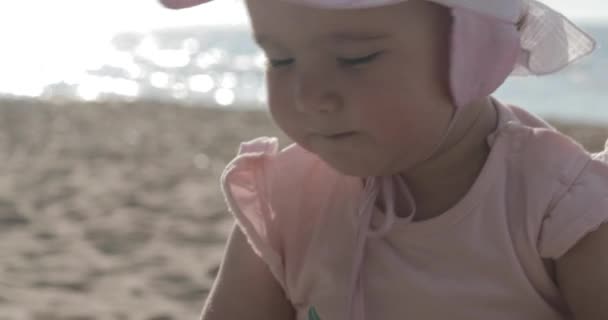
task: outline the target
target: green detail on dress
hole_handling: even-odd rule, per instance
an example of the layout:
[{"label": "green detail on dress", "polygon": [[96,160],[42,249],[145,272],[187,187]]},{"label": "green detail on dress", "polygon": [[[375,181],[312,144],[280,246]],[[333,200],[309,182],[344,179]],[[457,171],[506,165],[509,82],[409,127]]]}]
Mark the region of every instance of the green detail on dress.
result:
[{"label": "green detail on dress", "polygon": [[318,314],[317,313],[316,309],[314,307],[310,307],[308,313],[308,319],[311,320],[320,320],[320,318]]}]

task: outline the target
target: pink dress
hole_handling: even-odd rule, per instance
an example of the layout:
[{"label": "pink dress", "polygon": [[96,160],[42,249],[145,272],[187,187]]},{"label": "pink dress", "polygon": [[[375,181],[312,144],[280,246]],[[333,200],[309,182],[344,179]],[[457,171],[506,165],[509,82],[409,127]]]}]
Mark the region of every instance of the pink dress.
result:
[{"label": "pink dress", "polygon": [[367,219],[359,215],[363,189],[360,178],[344,175],[332,169],[316,156],[294,144],[280,152],[275,138],[259,138],[241,145],[240,153],[227,167],[222,178],[223,190],[229,207],[253,248],[265,261],[297,311],[297,320],[306,320],[313,306],[322,320],[378,319],[383,320],[421,319],[430,320],[490,319],[495,320],[563,320],[572,318],[556,284],[551,261],[561,256],[585,235],[608,221],[608,161],[606,153],[591,155],[571,139],[557,132],[541,120],[519,108],[497,104],[499,123],[495,131],[486,140],[492,151],[477,180],[460,202],[436,218],[415,222],[400,217],[386,223],[388,217],[375,208]]}]

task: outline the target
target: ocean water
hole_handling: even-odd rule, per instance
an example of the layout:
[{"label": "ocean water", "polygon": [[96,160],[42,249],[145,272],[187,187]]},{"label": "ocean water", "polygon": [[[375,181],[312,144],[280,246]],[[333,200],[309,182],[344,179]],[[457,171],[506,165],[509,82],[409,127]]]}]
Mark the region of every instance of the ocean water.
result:
[{"label": "ocean water", "polygon": [[[169,29],[142,33],[125,33],[119,34],[106,41],[99,39],[94,45],[78,46],[78,39],[74,39],[73,46],[60,48],[51,54],[44,50],[8,60],[0,58],[0,95],[33,97],[51,100],[82,100],[86,101],[109,100],[153,100],[197,106],[210,106],[235,109],[242,108],[264,108],[265,96],[263,55],[250,39],[249,31],[243,27],[210,27],[206,26]],[[608,25],[597,24],[582,26],[598,40],[599,48],[595,53],[558,74],[546,77],[511,78],[496,92],[496,96],[505,102],[519,105],[541,116],[583,122],[608,124]]]}]

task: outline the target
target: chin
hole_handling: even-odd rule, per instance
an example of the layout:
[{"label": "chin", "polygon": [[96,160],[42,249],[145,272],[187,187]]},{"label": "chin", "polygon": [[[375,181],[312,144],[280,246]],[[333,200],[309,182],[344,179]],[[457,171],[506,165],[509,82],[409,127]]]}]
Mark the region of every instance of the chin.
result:
[{"label": "chin", "polygon": [[343,174],[348,176],[361,177],[380,176],[384,175],[389,174],[386,170],[382,170],[379,166],[375,166],[351,159],[344,161],[337,161],[334,159],[326,159],[322,158],[328,165],[337,171]]},{"label": "chin", "polygon": [[376,161],[379,159],[367,159],[368,161],[361,160],[360,157],[358,162],[356,157],[351,157],[347,159],[343,158],[338,159],[319,156],[321,159],[331,167],[337,171],[345,175],[357,177],[373,177],[388,176],[396,174],[406,173],[414,167],[414,164],[409,164],[408,159],[404,159],[396,163],[394,162],[384,162]]}]

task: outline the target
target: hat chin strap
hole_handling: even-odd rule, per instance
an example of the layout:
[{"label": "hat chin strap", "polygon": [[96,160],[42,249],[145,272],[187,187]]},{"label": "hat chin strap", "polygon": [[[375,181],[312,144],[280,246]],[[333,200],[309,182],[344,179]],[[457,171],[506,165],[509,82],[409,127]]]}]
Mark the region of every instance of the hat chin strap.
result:
[{"label": "hat chin strap", "polygon": [[511,74],[514,70],[521,52],[520,35],[516,25],[508,23],[462,8],[452,8],[453,23],[452,27],[450,49],[450,70],[449,79],[452,98],[455,108],[447,128],[444,132],[442,137],[423,161],[426,161],[434,156],[444,144],[449,136],[464,108],[481,98],[491,95]]}]

